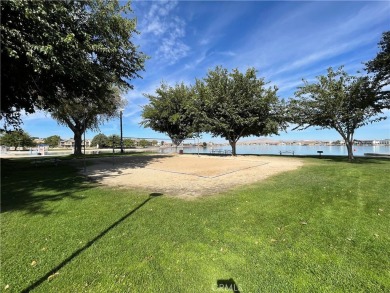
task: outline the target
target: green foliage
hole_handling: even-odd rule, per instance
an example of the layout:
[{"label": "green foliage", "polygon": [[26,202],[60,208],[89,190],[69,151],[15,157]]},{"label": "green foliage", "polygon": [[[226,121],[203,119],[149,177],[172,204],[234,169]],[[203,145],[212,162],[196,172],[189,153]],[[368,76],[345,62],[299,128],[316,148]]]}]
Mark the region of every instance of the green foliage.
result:
[{"label": "green foliage", "polygon": [[130,139],[124,139],[123,142],[123,146],[129,148],[134,148],[136,144],[136,142],[134,140]]},{"label": "green foliage", "polygon": [[[389,196],[390,182],[386,176],[390,166],[389,159],[357,159],[359,164],[349,164],[341,159],[302,159],[306,164],[298,170],[271,177],[256,184],[235,189],[229,192],[188,201],[165,195],[148,200],[150,192],[138,189],[108,188],[85,180],[84,176],[79,176],[77,170],[62,162],[60,167],[43,163],[38,169],[27,160],[2,160],[2,197],[1,232],[2,258],[0,286],[4,292],[21,292],[60,264],[64,264],[50,280],[45,279],[33,292],[127,292],[131,290],[150,292],[230,292],[217,288],[217,280],[233,278],[241,292],[388,292],[390,288],[388,273],[390,258]],[[3,290],[8,284],[9,290]]]},{"label": "green foliage", "polygon": [[61,139],[60,136],[56,135],[55,135],[45,138],[44,142],[49,145],[49,147],[55,148],[53,147],[58,147],[60,144]]},{"label": "green foliage", "polygon": [[141,139],[138,143],[139,146],[144,148],[152,144],[151,143],[151,142],[144,139]]},{"label": "green foliage", "polygon": [[14,147],[16,151],[17,146],[18,147],[28,147],[35,146],[35,144],[32,139],[30,135],[22,130],[14,130],[16,131],[11,131],[3,134],[0,138],[0,145],[4,145],[10,147]]},{"label": "green foliage", "polygon": [[374,59],[366,63],[366,69],[368,73],[374,73],[374,81],[379,90],[380,90],[378,94],[383,96],[383,100],[386,104],[386,108],[389,109],[390,107],[390,92],[389,88],[390,82],[390,31],[383,32],[382,38],[378,45],[379,45],[380,51]]},{"label": "green foliage", "polygon": [[113,148],[120,147],[120,136],[118,135],[111,135],[107,137],[107,146]]},{"label": "green foliage", "polygon": [[230,73],[225,69],[221,67],[216,67],[215,70],[210,70],[203,81],[197,80],[196,87],[198,99],[196,102],[201,118],[200,122],[203,131],[209,132],[214,136],[220,136],[228,140],[232,147],[232,154],[236,155],[235,145],[240,138],[254,135],[259,136],[264,136],[272,134],[277,134],[278,130],[285,127],[285,123],[283,117],[284,110],[276,95],[277,89],[267,88],[263,78],[259,79],[256,75],[256,70],[253,68],[248,69],[244,74],[235,69]]},{"label": "green foliage", "polygon": [[27,1],[10,0],[1,2],[1,38],[2,42],[1,59],[2,92],[1,115],[6,124],[17,125],[20,121],[20,111],[24,109],[28,113],[33,113],[36,107],[48,110],[56,109],[63,102],[62,97],[58,92],[66,93],[66,99],[69,103],[83,97],[85,105],[91,102],[97,104],[97,100],[104,101],[105,93],[110,92],[110,86],[114,84],[124,90],[132,88],[130,81],[139,76],[138,72],[144,69],[144,61],[146,57],[131,41],[136,31],[136,19],[128,19],[125,15],[131,13],[130,4],[122,5],[118,0],[58,1],[47,1],[43,0]]},{"label": "green foliage", "polygon": [[92,147],[96,147],[99,146],[99,148],[103,148],[107,146],[108,144],[108,137],[105,135],[100,133],[93,137],[91,144]]},{"label": "green foliage", "polygon": [[140,123],[145,127],[149,127],[154,130],[162,133],[166,133],[172,140],[173,143],[178,146],[185,139],[193,136],[196,131],[195,124],[194,110],[192,107],[194,96],[194,89],[181,83],[182,84],[177,84],[173,87],[163,84],[158,88],[156,90],[156,95],[144,94],[149,100],[149,104],[143,107],[142,115],[143,121]]},{"label": "green foliage", "polygon": [[[118,88],[112,87],[110,92],[104,93],[104,100],[99,99],[94,103],[85,104],[85,100],[81,98],[75,101],[69,100],[66,99],[66,95],[64,95],[59,106],[51,112],[51,116],[60,124],[68,126],[73,131],[75,143],[74,154],[78,155],[82,152],[81,148],[82,144],[82,134],[88,129],[99,130],[99,125],[112,118],[117,116],[119,110],[125,105],[126,101],[121,98],[121,93]],[[93,94],[98,95],[98,92]]]},{"label": "green foliage", "polygon": [[380,52],[378,52],[377,56],[372,60],[366,63],[366,68],[369,73],[375,73],[375,79],[380,82],[384,86],[390,84],[390,31],[383,32],[382,38],[379,43]]},{"label": "green foliage", "polygon": [[324,129],[334,129],[341,135],[345,142],[348,150],[348,156],[350,160],[354,160],[352,151],[353,137],[356,129],[370,123],[386,119],[386,116],[378,116],[382,111],[386,103],[378,88],[373,85],[369,77],[365,76],[358,77],[348,75],[341,67],[336,71],[329,67],[327,76],[317,76],[317,83],[310,83],[304,80],[304,86],[300,87],[296,93],[296,99],[291,99],[289,107],[290,113],[290,121],[298,125],[293,129],[305,129],[312,126],[318,126]]}]

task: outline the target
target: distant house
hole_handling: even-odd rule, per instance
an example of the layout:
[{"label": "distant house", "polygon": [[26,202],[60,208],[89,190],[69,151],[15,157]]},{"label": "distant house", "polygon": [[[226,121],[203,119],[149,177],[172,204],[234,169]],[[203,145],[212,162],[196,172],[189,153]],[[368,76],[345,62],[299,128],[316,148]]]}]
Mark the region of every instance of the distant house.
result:
[{"label": "distant house", "polygon": [[[85,140],[86,146],[87,147],[91,147],[92,140],[91,139],[87,139]],[[84,143],[84,141],[82,141],[82,146]]]},{"label": "distant house", "polygon": [[[60,147],[65,148],[74,148],[75,144],[75,143],[74,139],[71,138],[66,140],[61,139],[60,143]],[[90,147],[91,145],[92,140],[90,139],[86,139],[86,147]],[[84,139],[82,142],[82,146],[84,146]]]},{"label": "distant house", "polygon": [[380,144],[380,141],[378,140],[355,140],[360,143],[358,144],[365,145],[376,145]]},{"label": "distant house", "polygon": [[63,140],[61,139],[60,143],[60,147],[65,148],[74,148],[74,139]]},{"label": "distant house", "polygon": [[36,145],[43,144],[44,144],[44,139],[40,138],[37,138],[33,139],[33,141]]}]

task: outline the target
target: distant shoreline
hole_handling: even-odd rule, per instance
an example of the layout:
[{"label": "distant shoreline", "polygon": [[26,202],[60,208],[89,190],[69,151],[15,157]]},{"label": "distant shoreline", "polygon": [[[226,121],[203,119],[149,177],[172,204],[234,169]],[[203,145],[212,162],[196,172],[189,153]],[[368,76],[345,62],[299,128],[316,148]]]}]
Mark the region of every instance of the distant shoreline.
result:
[{"label": "distant shoreline", "polygon": [[[342,156],[346,155],[346,149],[345,145],[337,145],[315,144],[310,145],[290,144],[281,143],[281,144],[237,143],[237,154],[255,154],[271,155],[280,154],[280,152],[294,152],[295,155],[316,155],[319,150],[323,151],[323,155],[329,155]],[[225,150],[231,150],[230,144],[226,143],[224,144],[210,144],[205,147],[203,145],[187,144],[178,147],[167,145],[158,147],[136,148],[124,148],[124,153],[135,152],[152,152],[166,154],[176,153],[182,150],[186,153],[201,153],[205,154],[212,153],[212,150],[220,149]],[[73,149],[50,149],[40,156],[36,150],[12,151],[2,152],[0,155],[1,158],[20,158],[25,157],[34,158],[58,156],[65,156],[73,154]],[[390,145],[354,145],[354,156],[371,156],[375,155],[390,156]],[[113,148],[98,149],[92,148],[86,148],[86,154],[92,154],[103,153],[108,154],[113,153]],[[120,148],[114,148],[115,155],[120,153]]]}]

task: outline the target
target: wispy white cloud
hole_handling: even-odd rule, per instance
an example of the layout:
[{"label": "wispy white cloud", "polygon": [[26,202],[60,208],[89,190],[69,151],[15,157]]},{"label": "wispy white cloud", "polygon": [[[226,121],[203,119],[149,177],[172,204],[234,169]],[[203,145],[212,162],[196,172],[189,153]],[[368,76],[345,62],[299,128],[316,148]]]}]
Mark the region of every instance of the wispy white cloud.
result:
[{"label": "wispy white cloud", "polygon": [[[356,11],[342,14],[343,18],[329,16],[325,19],[321,14],[322,9],[333,7],[336,3],[305,3],[300,5],[296,5],[293,9],[275,16],[275,20],[267,26],[266,30],[262,27],[250,33],[247,42],[243,44],[242,51],[246,53],[238,55],[240,63],[251,64],[258,68],[263,68],[273,75],[299,70],[307,66],[323,63],[331,59],[350,52],[355,52],[358,48],[371,43],[375,40],[379,40],[379,35],[374,28],[378,23],[386,21],[390,12],[390,5],[381,10],[375,5],[367,5]],[[368,57],[362,56],[361,62]],[[311,19],[310,24],[307,19]]]},{"label": "wispy white cloud", "polygon": [[133,117],[137,115],[137,117],[140,113],[141,111],[141,107],[140,109],[139,105],[132,105],[134,106],[130,108],[126,108],[124,112],[123,113],[123,117]]},{"label": "wispy white cloud", "polygon": [[229,34],[229,27],[234,24],[250,9],[248,5],[237,5],[234,1],[230,3],[229,1],[220,4],[221,6],[217,6],[212,8],[206,7],[209,9],[199,10],[199,15],[197,16],[201,18],[208,15],[213,14],[212,21],[207,25],[207,29],[203,30],[197,30],[195,35],[198,39],[196,43],[202,46],[209,46],[213,44],[218,44],[221,38]]},{"label": "wispy white cloud", "polygon": [[178,18],[174,18],[173,22],[171,22],[169,32],[161,40],[160,46],[157,51],[157,58],[162,58],[166,60],[169,64],[173,64],[187,55],[190,49],[181,39],[181,38],[185,36],[184,26],[184,22]]},{"label": "wispy white cloud", "polygon": [[[149,100],[142,95],[146,93],[153,94],[162,81],[170,85],[180,82],[193,85],[195,78],[203,78],[209,69],[221,65],[229,69],[236,68],[243,71],[250,67],[254,67],[259,70],[259,76],[264,77],[266,81],[270,81],[269,86],[275,85],[279,88],[278,95],[286,99],[292,97],[297,88],[302,85],[302,78],[314,83],[316,76],[325,74],[328,66],[337,67],[344,64],[347,72],[354,74],[365,66],[361,63],[374,57],[382,30],[390,12],[390,6],[377,2],[281,2],[269,3],[252,1],[219,3],[206,1],[200,2],[163,1],[141,2],[135,1],[143,9],[141,13],[135,12],[139,20],[141,36],[140,43],[142,49],[153,58],[148,61],[143,81],[135,81],[135,89],[126,95],[129,103],[125,111],[126,122],[136,134],[141,117],[142,108]],[[314,131],[301,137],[315,135],[319,132]],[[292,137],[299,135],[295,131]]]},{"label": "wispy white cloud", "polygon": [[196,67],[200,64],[206,59],[207,55],[206,56],[206,51],[204,51],[200,54],[198,54],[197,58],[191,62],[185,64],[183,69],[188,70],[194,69]]},{"label": "wispy white cloud", "polygon": [[[338,56],[349,51],[353,51],[356,47],[365,45],[371,42],[376,39],[372,34],[367,33],[356,38],[350,41],[338,42],[332,45],[322,44],[322,50],[320,47],[316,50],[307,50],[308,54],[305,56],[301,56],[291,62],[280,67],[277,70],[273,71],[273,75],[297,70],[316,63],[322,61]],[[338,64],[341,66],[342,64]]]},{"label": "wispy white cloud", "polygon": [[[390,12],[390,5],[379,10],[378,6],[364,5],[357,11],[350,13],[350,18],[346,17],[346,12],[342,13],[344,18],[331,18],[313,19],[313,26],[309,27],[300,20],[314,18],[310,15],[320,15],[320,8],[314,3],[304,3],[304,5],[298,5],[284,14],[277,13],[273,22],[268,25],[265,31],[263,26],[248,32],[246,40],[238,50],[236,54],[227,60],[224,67],[233,67],[239,64],[242,69],[253,66],[259,69],[259,74],[279,87],[279,93],[285,98],[292,96],[297,86],[302,85],[301,78],[312,79],[319,75],[325,74],[328,67],[337,67],[344,64],[346,69],[350,74],[355,74],[357,70],[362,70],[364,66],[362,63],[372,58],[369,52],[375,52],[372,44],[379,41],[380,33],[376,27],[387,19]],[[320,7],[332,6],[332,3],[325,3]]]},{"label": "wispy white cloud", "polygon": [[142,33],[142,41],[144,45],[150,47],[154,53],[153,57],[157,63],[164,63],[173,64],[187,55],[190,49],[190,48],[183,40],[186,35],[185,26],[186,28],[186,22],[181,18],[173,13],[179,1],[154,1],[150,6],[148,11],[142,19],[139,28]]},{"label": "wispy white cloud", "polygon": [[143,94],[152,94],[159,85],[158,81],[150,83],[144,85],[146,86],[141,86],[126,93],[124,97],[128,103],[122,115],[129,120],[134,125],[139,123],[139,117],[141,116],[142,108],[145,105],[149,103],[148,99]]},{"label": "wispy white cloud", "polygon": [[202,38],[199,42],[200,45],[204,46],[209,44],[211,40],[211,38],[209,37],[204,37],[206,38]]},{"label": "wispy white cloud", "polygon": [[192,61],[185,64],[183,68],[185,70],[191,70],[197,68],[200,64],[205,63],[204,65],[207,66],[210,64],[210,61],[215,62],[227,58],[231,58],[236,56],[236,53],[230,50],[224,51],[212,51],[204,50],[202,51],[196,55],[196,58]]}]

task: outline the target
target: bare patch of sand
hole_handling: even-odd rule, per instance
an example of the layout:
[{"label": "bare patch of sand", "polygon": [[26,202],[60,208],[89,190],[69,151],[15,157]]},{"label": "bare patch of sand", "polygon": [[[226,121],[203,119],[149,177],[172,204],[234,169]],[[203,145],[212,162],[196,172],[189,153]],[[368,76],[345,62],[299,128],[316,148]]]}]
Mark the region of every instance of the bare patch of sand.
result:
[{"label": "bare patch of sand", "polygon": [[141,188],[160,193],[187,198],[193,198],[198,196],[215,194],[238,186],[256,182],[278,173],[293,170],[303,165],[302,161],[297,158],[287,157],[273,157],[245,156],[229,157],[182,155],[151,155],[147,156],[134,156],[110,158],[103,158],[95,160],[93,165],[87,167],[87,176],[99,182],[104,185],[118,187],[130,187]]}]

